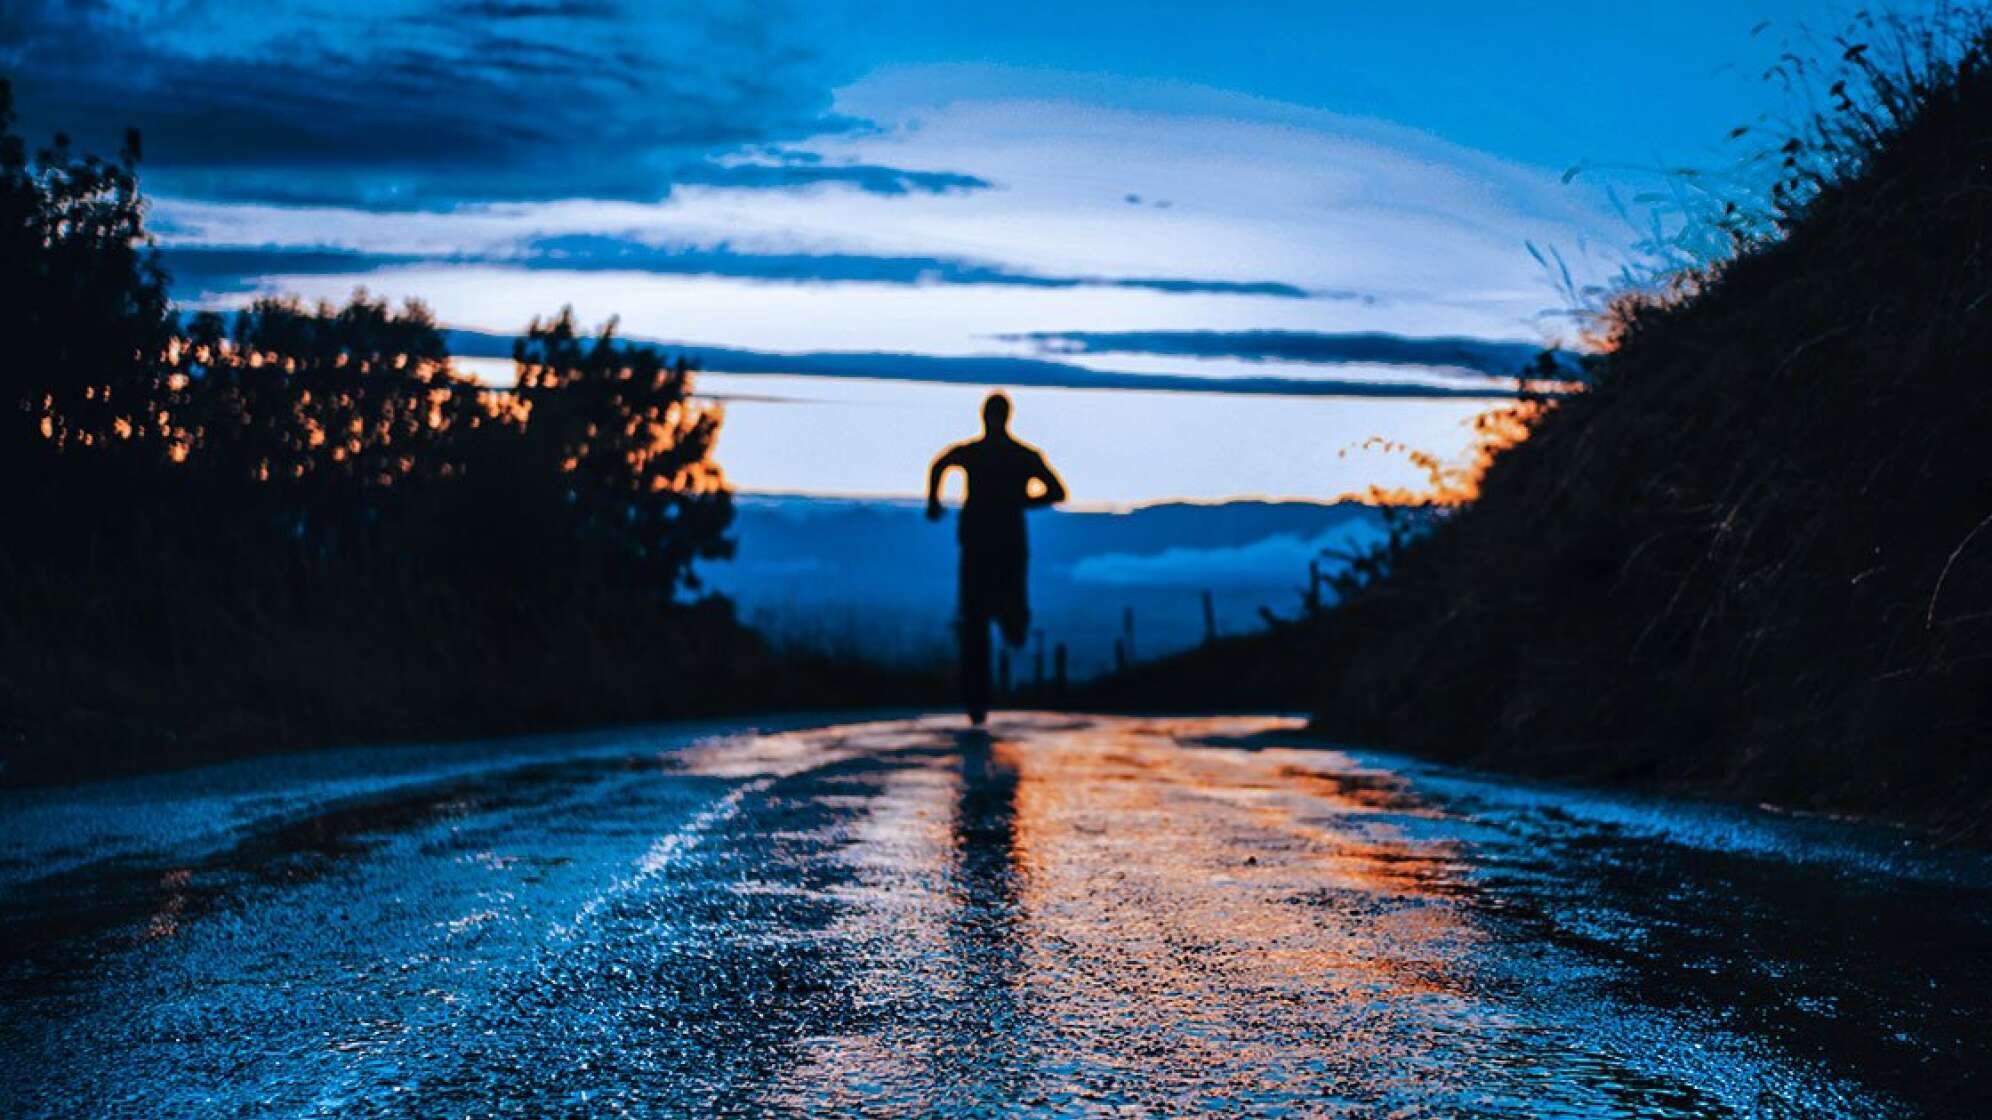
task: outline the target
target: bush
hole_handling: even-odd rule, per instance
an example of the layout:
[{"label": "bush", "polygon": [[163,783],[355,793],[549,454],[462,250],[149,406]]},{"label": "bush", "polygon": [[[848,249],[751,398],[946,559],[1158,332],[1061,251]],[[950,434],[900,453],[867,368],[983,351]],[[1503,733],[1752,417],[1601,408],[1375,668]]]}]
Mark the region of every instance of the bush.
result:
[{"label": "bush", "polygon": [[10,298],[0,309],[7,355],[0,446],[15,481],[0,502],[10,532],[0,546],[0,778],[72,777],[294,746],[385,738],[461,736],[751,708],[879,702],[905,681],[868,667],[773,655],[721,599],[697,599],[693,561],[730,555],[731,496],[712,457],[721,414],[694,398],[691,366],[602,333],[581,338],[570,311],[531,326],[518,348],[515,386],[490,390],[456,374],[432,315],[417,302],[394,309],[360,291],[343,307],[264,298],[231,316],[172,314],[145,230],[135,135],[117,163],[72,155],[62,143],[29,158],[0,83],[0,231]]}]

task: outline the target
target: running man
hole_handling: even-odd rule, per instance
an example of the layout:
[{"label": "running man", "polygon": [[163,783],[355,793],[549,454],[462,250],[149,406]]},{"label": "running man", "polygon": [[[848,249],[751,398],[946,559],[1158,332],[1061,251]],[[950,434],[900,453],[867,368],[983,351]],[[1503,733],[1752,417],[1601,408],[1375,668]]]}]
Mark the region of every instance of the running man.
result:
[{"label": "running man", "polygon": [[990,625],[996,623],[1010,647],[1022,646],[1028,634],[1030,619],[1027,580],[1028,552],[1024,511],[1058,504],[1067,498],[1065,487],[1038,450],[1015,439],[1006,428],[1012,407],[1009,398],[1000,391],[990,393],[983,406],[984,435],[978,439],[953,445],[935,459],[929,470],[927,518],[938,521],[944,513],[939,499],[944,476],[950,468],[961,468],[967,476],[967,496],[959,520],[960,565],[958,594],[962,699],[972,724],[984,723],[990,704]]}]

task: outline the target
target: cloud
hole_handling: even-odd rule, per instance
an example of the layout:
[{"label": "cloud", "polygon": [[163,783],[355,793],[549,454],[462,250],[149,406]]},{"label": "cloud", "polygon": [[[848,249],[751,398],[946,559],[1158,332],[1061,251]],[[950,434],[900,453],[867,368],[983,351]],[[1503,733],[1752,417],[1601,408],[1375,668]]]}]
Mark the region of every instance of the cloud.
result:
[{"label": "cloud", "polygon": [[1171,292],[1306,298],[1311,294],[1297,286],[1275,281],[1233,281],[1213,279],[1053,275],[1014,269],[998,264],[936,256],[878,256],[859,254],[749,253],[735,251],[724,245],[708,248],[660,246],[629,239],[581,234],[531,239],[516,261],[529,267],[713,275],[802,282],[865,282],[895,284],[1005,285],[1041,288],[1099,287]]},{"label": "cloud", "polygon": [[845,76],[813,47],[808,13],[780,2],[647,5],[596,0],[355,0],[336,9],[284,9],[238,0],[193,0],[169,6],[133,0],[100,0],[86,4],[31,3],[0,21],[0,64],[12,74],[23,119],[36,132],[66,131],[95,147],[111,147],[129,125],[144,133],[149,186],[155,191],[216,200],[350,206],[385,211],[445,210],[467,202],[578,198],[656,201],[680,183],[762,190],[837,185],[889,194],[977,189],[988,184],[964,173],[862,164],[804,168],[731,161],[742,151],[860,130],[866,123],[831,110],[829,89]]},{"label": "cloud", "polygon": [[871,164],[827,165],[819,163],[710,163],[681,168],[674,177],[680,183],[732,188],[773,189],[843,184],[876,195],[901,195],[915,193],[939,194],[990,189],[994,185],[981,177],[957,172],[922,171]]},{"label": "cloud", "polygon": [[363,251],[328,247],[171,245],[164,251],[165,263],[181,295],[216,294],[255,290],[261,277],[280,275],[336,275],[418,264],[494,264],[534,270],[581,272],[624,271],[679,276],[715,276],[785,283],[866,283],[896,285],[990,285],[1049,289],[1098,288],[1140,290],[1178,294],[1220,294],[1300,299],[1319,294],[1331,298],[1355,298],[1337,293],[1315,293],[1278,281],[1237,281],[1190,278],[1051,275],[1014,269],[998,264],[944,257],[744,252],[722,244],[710,247],[657,245],[626,238],[589,234],[530,237],[519,246],[472,253],[427,254]]},{"label": "cloud", "polygon": [[[684,357],[707,371],[735,374],[791,375],[950,384],[1341,398],[1488,400],[1513,399],[1515,388],[1490,381],[1485,387],[1273,376],[1229,377],[1100,370],[1050,360],[992,355],[950,356],[886,352],[821,352],[783,353],[638,339]],[[456,329],[444,332],[451,353],[461,357],[511,357],[514,336]]]},{"label": "cloud", "polygon": [[[1466,369],[1497,377],[1512,377],[1546,352],[1540,345],[1462,337],[1412,337],[1380,332],[1330,333],[1280,330],[1221,331],[1219,330],[1089,332],[1083,331],[1032,332],[999,336],[1005,341],[1033,343],[1043,352],[1065,354],[1122,353],[1336,365],[1357,364]],[[1576,374],[1576,359],[1564,351],[1549,351],[1565,373]]]},{"label": "cloud", "polygon": [[427,258],[418,255],[364,252],[336,248],[260,247],[173,245],[163,248],[161,258],[177,296],[234,294],[259,290],[263,278],[275,275],[361,275],[386,268],[420,263]]},{"label": "cloud", "polygon": [[[717,373],[800,375],[963,384],[1268,395],[1418,399],[1509,399],[1517,390],[1491,356],[1513,356],[1517,366],[1541,351],[1525,344],[1466,338],[1420,339],[1377,334],[1351,335],[1347,354],[1335,359],[1326,342],[1340,336],[1276,332],[1235,332],[1236,338],[1268,335],[1315,340],[1311,350],[1289,341],[1295,354],[1257,353],[1254,360],[1363,363],[1428,369],[1465,368],[1490,374],[1484,386],[1286,376],[1224,376],[1097,369],[1048,358],[991,355],[949,356],[887,351],[822,351],[791,353],[656,341]],[[624,269],[701,276],[718,275],[786,283],[987,284],[1056,288],[1202,285],[1194,290],[1221,292],[1255,287],[1224,282],[1042,276],[940,259],[828,255],[736,254],[726,249],[665,251],[624,260],[615,238],[607,252],[598,252],[592,235],[535,240],[531,251],[519,256],[471,257],[361,251],[324,247],[174,245],[162,257],[178,294],[238,294],[260,290],[269,277],[354,276],[414,265],[500,263],[536,270],[605,271]],[[449,333],[452,352],[464,357],[509,357],[513,336],[455,329]],[[1048,332],[998,337],[1036,339],[1145,337],[1137,332]],[[1215,348],[1166,350],[1127,344],[1127,353],[1218,354]],[[1163,338],[1224,332],[1146,332]],[[1075,346],[1056,352],[1091,352]]]},{"label": "cloud", "polygon": [[453,14],[477,18],[508,20],[531,19],[614,19],[618,12],[618,6],[608,0],[553,0],[549,2],[507,2],[503,0],[466,0],[449,6]]},{"label": "cloud", "polygon": [[1368,519],[1355,520],[1305,540],[1297,534],[1281,533],[1240,545],[1211,548],[1173,546],[1151,554],[1107,553],[1084,557],[1073,564],[1069,576],[1074,583],[1118,588],[1244,586],[1290,583],[1327,549],[1355,551],[1377,544],[1388,534]]}]

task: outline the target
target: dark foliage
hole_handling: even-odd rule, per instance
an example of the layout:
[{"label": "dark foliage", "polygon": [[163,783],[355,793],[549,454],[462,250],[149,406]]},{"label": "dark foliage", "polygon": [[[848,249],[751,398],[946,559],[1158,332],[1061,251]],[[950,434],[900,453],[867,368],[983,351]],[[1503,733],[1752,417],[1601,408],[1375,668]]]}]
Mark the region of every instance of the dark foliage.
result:
[{"label": "dark foliage", "polygon": [[22,478],[23,459],[46,448],[89,439],[153,384],[171,334],[164,282],[147,249],[135,171],[139,139],[132,133],[118,162],[72,153],[64,136],[35,154],[14,131],[11,88],[0,80],[0,278],[0,334],[9,348],[0,373],[6,407],[0,447],[10,478]]},{"label": "dark foliage", "polygon": [[731,544],[721,536],[732,518],[731,497],[709,455],[718,432],[718,412],[694,406],[688,398],[691,368],[683,358],[669,363],[655,349],[618,343],[612,323],[591,341],[579,336],[569,308],[551,322],[534,322],[515,348],[519,382],[514,394],[528,417],[528,470],[565,477],[563,500],[573,507],[582,531],[610,542],[615,553],[629,561],[631,577],[672,584],[691,580],[690,561],[731,556]]},{"label": "dark foliage", "polygon": [[178,323],[151,255],[134,169],[137,140],[116,164],[70,154],[61,143],[31,158],[13,131],[0,84],[0,194],[5,426],[0,442],[10,483],[0,502],[7,529],[0,559],[0,779],[74,777],[295,746],[389,738],[461,736],[732,710],[863,704],[904,696],[908,680],[878,669],[768,648],[720,599],[694,599],[693,561],[728,556],[731,498],[711,457],[721,417],[692,396],[691,368],[602,334],[583,340],[568,313],[533,327],[519,351],[517,385],[493,391],[454,374],[434,319],[419,303],[395,309],[360,292],[343,307],[265,298],[229,318],[205,312]]}]

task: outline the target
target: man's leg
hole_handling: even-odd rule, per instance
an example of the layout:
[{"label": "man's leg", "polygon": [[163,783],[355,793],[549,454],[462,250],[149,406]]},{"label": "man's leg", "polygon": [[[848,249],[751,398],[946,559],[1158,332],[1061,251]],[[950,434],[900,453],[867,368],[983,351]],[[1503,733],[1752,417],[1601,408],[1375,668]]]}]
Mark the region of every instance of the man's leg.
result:
[{"label": "man's leg", "polygon": [[1021,648],[1028,641],[1030,626],[1030,615],[1027,607],[1020,604],[1011,604],[997,617],[997,623],[1006,644],[1013,648]]},{"label": "man's leg", "polygon": [[991,647],[990,618],[979,612],[963,609],[959,621],[961,691],[965,709],[971,722],[979,726],[985,721],[990,705],[990,667]]},{"label": "man's leg", "polygon": [[1003,570],[1000,588],[995,593],[994,613],[1006,644],[1013,648],[1022,648],[1029,636],[1031,616],[1028,598],[1027,555],[1020,550],[1013,556],[1008,558]]}]

